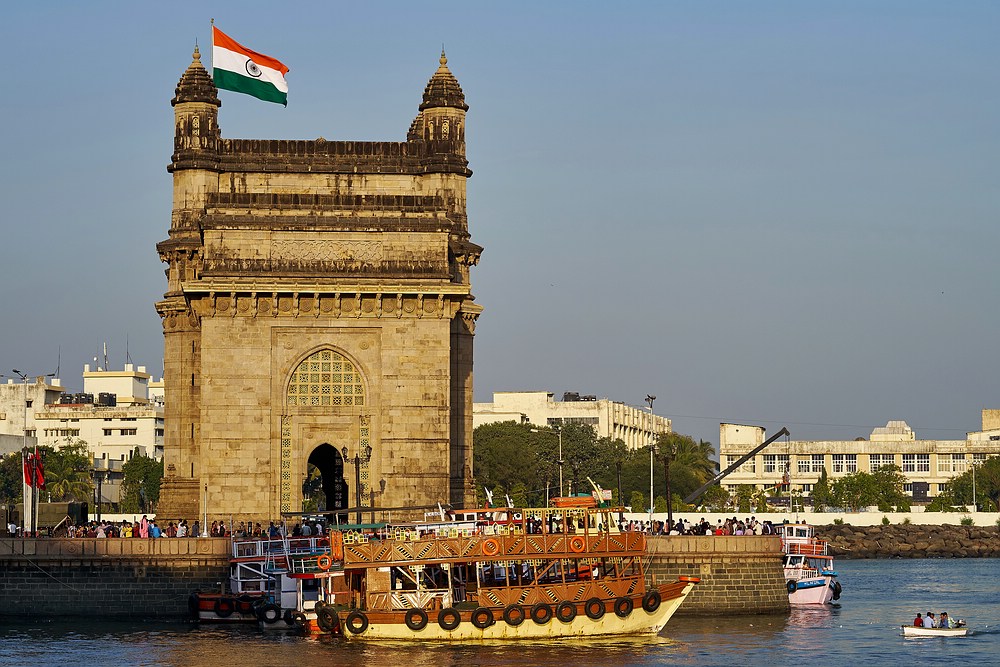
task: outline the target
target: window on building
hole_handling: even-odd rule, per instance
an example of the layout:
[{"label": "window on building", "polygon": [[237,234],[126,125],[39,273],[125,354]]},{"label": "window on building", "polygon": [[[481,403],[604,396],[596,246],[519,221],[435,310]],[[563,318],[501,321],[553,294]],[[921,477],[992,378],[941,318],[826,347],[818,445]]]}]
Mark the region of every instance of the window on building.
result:
[{"label": "window on building", "polygon": [[987,453],[972,453],[972,463],[975,465],[980,465],[986,462],[987,458]]},{"label": "window on building", "polygon": [[546,419],[547,426],[552,427],[560,427],[563,423],[564,420],[561,418],[550,418],[552,417]]},{"label": "window on building", "polygon": [[764,468],[764,473],[777,473],[782,474],[788,469],[789,459],[789,455],[785,454],[778,455],[772,454],[765,454],[763,458]]},{"label": "window on building", "polygon": [[820,454],[814,454],[807,456],[799,456],[797,460],[797,468],[799,473],[810,474],[819,474],[823,472],[824,468],[824,455]]},{"label": "window on building", "polygon": [[103,434],[105,437],[109,437],[112,435],[113,431],[112,429],[103,429]]},{"label": "window on building", "polygon": [[903,485],[903,489],[904,493],[907,493],[912,494],[913,490],[913,483],[904,483]]},{"label": "window on building", "polygon": [[159,428],[155,429],[155,435],[158,437],[163,437],[164,435],[164,429],[162,428]]},{"label": "window on building", "polygon": [[965,473],[967,466],[966,457],[964,453],[959,454],[938,454],[938,472],[943,473]]},{"label": "window on building", "polygon": [[[755,458],[751,457],[735,471],[746,474],[756,474]],[[727,455],[727,467],[736,463],[744,455],[737,454],[735,455]]]},{"label": "window on building", "polygon": [[137,435],[137,429],[133,428],[127,429],[120,429],[120,436],[133,436]]},{"label": "window on building", "polygon": [[321,350],[307,358],[293,371],[286,395],[287,405],[308,406],[365,406],[365,393],[362,375],[351,361],[342,355],[331,350]]},{"label": "window on building", "polygon": [[870,454],[869,457],[870,470],[874,472],[884,467],[895,465],[895,455],[891,454]]},{"label": "window on building", "polygon": [[930,468],[930,454],[902,454],[903,464],[902,471],[911,473],[918,472],[929,472]]},{"label": "window on building", "polygon": [[131,418],[121,418],[121,421],[126,422],[135,422],[137,418],[133,417]]},{"label": "window on building", "polygon": [[31,408],[33,405],[33,400],[26,400],[26,406],[27,408]]},{"label": "window on building", "polygon": [[26,437],[35,437],[36,435],[36,430],[34,429],[28,429],[25,431]]},{"label": "window on building", "polygon": [[806,493],[810,493],[812,490],[814,485],[812,484],[802,484],[801,487],[802,491]]},{"label": "window on building", "polygon": [[832,469],[834,473],[852,473],[857,471],[857,455],[853,454],[834,454],[832,457]]}]

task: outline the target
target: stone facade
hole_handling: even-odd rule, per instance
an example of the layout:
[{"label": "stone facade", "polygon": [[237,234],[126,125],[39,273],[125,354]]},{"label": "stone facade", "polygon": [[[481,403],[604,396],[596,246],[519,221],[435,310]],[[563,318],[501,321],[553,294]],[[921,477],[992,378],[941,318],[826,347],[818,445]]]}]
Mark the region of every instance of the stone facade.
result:
[{"label": "stone facade", "polygon": [[188,616],[187,602],[190,594],[196,590],[217,591],[229,578],[229,539],[142,539],[56,539],[40,540],[0,539],[0,615],[25,619],[43,617],[141,618],[179,619]]},{"label": "stone facade", "polygon": [[156,307],[163,320],[165,343],[165,475],[157,516],[227,518],[233,513],[261,521],[301,509],[302,486],[309,462],[321,470],[329,510],[357,504],[414,508],[440,502],[463,506],[472,495],[472,340],[480,308],[471,293],[470,271],[483,249],[470,241],[466,212],[466,181],[471,174],[465,155],[465,100],[443,54],[404,142],[380,142],[223,139],[219,128],[217,92],[196,51],[172,101],[175,118],[174,152],[168,169],[174,178],[174,203],[169,238],[156,246],[167,268],[167,291]]},{"label": "stone facade", "polygon": [[701,581],[678,610],[676,615],[719,615],[780,613],[790,610],[782,564],[780,538],[773,536],[748,536],[726,537],[704,536],[649,537],[651,562],[646,574],[650,582],[663,583],[685,576],[699,577]]}]

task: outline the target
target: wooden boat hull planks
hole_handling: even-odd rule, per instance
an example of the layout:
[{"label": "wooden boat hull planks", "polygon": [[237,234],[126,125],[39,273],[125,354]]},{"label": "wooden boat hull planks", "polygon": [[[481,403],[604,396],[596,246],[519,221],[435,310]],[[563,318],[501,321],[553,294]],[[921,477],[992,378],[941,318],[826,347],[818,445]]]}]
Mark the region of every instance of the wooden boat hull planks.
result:
[{"label": "wooden boat hull planks", "polygon": [[604,612],[597,620],[587,615],[584,603],[577,603],[577,612],[571,621],[563,621],[553,617],[543,624],[532,620],[529,607],[524,607],[524,620],[514,626],[503,619],[503,609],[491,608],[495,622],[479,629],[472,621],[473,609],[459,610],[460,622],[452,629],[444,629],[438,622],[438,610],[425,610],[429,619],[421,630],[410,630],[405,621],[406,610],[363,612],[367,623],[362,631],[356,633],[350,629],[349,611],[338,612],[343,638],[350,640],[442,641],[477,641],[632,635],[654,635],[659,633],[693,588],[696,581],[681,581],[656,587],[662,600],[655,611],[649,613],[643,609],[641,596],[634,597],[631,612],[624,616],[615,614],[615,600],[604,600]]}]

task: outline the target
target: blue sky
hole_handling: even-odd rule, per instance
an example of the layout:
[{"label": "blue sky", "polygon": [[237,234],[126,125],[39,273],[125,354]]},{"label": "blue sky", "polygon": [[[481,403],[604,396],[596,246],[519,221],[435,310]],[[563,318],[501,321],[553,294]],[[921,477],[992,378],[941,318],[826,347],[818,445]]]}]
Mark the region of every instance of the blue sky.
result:
[{"label": "blue sky", "polygon": [[571,2],[426,3],[289,3],[276,13],[274,3],[21,3],[5,9],[0,42],[8,67],[0,103],[0,196],[3,202],[0,244],[0,371],[54,372],[60,347],[63,384],[79,390],[80,372],[107,341],[113,367],[124,363],[126,336],[132,359],[159,374],[163,338],[153,306],[166,287],[154,244],[167,237],[171,203],[172,112],[169,101],[197,40],[208,53],[211,19],[247,46],[280,59],[290,67],[288,108],[223,91],[220,123],[224,137],[403,140],[443,43],[468,100],[469,212],[473,240],[486,247],[472,284],[484,311],[477,328],[475,379],[477,401],[503,390],[579,391],[642,406],[646,393],[657,394],[656,412],[673,417],[676,430],[717,442],[719,420],[789,426],[794,439],[854,438],[891,419],[906,419],[922,438],[954,438],[979,428],[980,409],[999,406],[998,194],[996,161],[1000,151],[999,3],[898,2],[644,3]]}]

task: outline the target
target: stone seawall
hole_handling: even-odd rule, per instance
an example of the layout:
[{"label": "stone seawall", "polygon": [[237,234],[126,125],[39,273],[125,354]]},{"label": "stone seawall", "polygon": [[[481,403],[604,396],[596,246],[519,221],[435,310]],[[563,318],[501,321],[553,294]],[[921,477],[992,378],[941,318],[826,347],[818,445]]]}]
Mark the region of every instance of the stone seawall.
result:
[{"label": "stone seawall", "polygon": [[44,539],[36,540],[0,539],[0,615],[24,618],[64,616],[91,616],[109,618],[184,618],[188,615],[187,604],[189,594],[196,590],[217,590],[229,577],[229,540],[222,538],[146,539]]},{"label": "stone seawall", "polygon": [[860,527],[845,524],[818,526],[816,530],[817,536],[830,541],[830,554],[844,559],[891,558],[1000,557],[1000,528],[992,527],[953,525],[926,525],[896,524]]},{"label": "stone seawall", "polygon": [[725,537],[703,536],[650,537],[651,563],[648,568],[647,578],[660,583],[676,580],[680,576],[698,576],[701,580],[678,611],[678,615],[719,615],[780,613],[789,611],[789,603],[783,574],[780,541],[777,537],[751,536]]},{"label": "stone seawall", "polygon": [[[166,539],[151,540],[129,539],[0,539],[0,617],[67,616],[88,616],[108,618],[184,618],[188,616],[187,599],[194,590],[216,590],[229,579],[229,539],[202,538]],[[779,539],[772,537],[702,537],[674,536],[649,538],[651,561],[646,575],[658,583],[676,580],[680,576],[693,576],[702,579],[677,613],[684,615],[724,615],[786,612],[789,607],[781,566]]]}]

